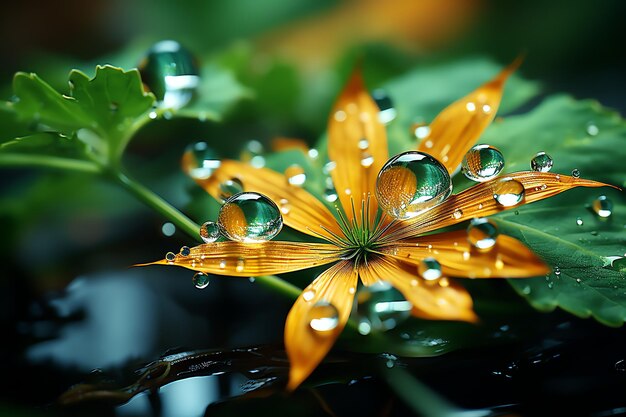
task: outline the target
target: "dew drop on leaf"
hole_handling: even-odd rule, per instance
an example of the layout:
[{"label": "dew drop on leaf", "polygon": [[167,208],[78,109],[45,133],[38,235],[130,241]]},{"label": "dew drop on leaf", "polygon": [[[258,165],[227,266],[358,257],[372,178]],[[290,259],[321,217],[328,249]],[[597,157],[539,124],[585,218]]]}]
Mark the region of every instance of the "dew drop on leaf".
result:
[{"label": "dew drop on leaf", "polygon": [[523,200],[525,192],[524,187],[521,183],[510,178],[502,178],[494,186],[494,194],[493,196],[497,203],[505,207],[511,207],[517,205]]},{"label": "dew drop on leaf", "polygon": [[553,159],[549,155],[542,151],[536,154],[532,159],[530,165],[532,170],[538,172],[548,172],[552,169],[553,165]]},{"label": "dew drop on leaf", "polygon": [[281,213],[277,205],[267,197],[261,194],[254,192],[243,192],[234,195],[227,200],[221,208],[218,217],[218,224],[221,234],[235,241],[250,243],[255,243],[267,241],[276,236],[281,230],[283,225],[283,221]]},{"label": "dew drop on leaf", "polygon": [[324,301],[319,301],[310,308],[307,313],[307,320],[311,328],[315,331],[322,334],[336,329],[339,323],[339,313],[335,306],[328,302]]},{"label": "dew drop on leaf", "polygon": [[200,272],[197,273],[192,276],[192,281],[195,287],[199,289],[203,289],[207,287],[209,285],[210,281],[209,277],[207,274]]},{"label": "dew drop on leaf", "polygon": [[398,219],[410,219],[444,201],[452,193],[452,182],[446,169],[441,163],[431,156],[425,153],[414,151],[408,151],[395,156],[386,163],[379,172],[376,184],[376,193],[380,206],[391,216]]},{"label": "dew drop on leaf", "polygon": [[203,223],[201,227],[199,232],[200,236],[204,243],[211,243],[216,241],[219,237],[219,228],[216,222],[208,221]]},{"label": "dew drop on leaf", "polygon": [[605,196],[602,195],[593,201],[592,206],[593,211],[601,218],[607,218],[611,216],[613,208],[613,202]]},{"label": "dew drop on leaf", "polygon": [[496,148],[492,146],[483,144],[479,144],[472,147],[465,155],[462,162],[462,171],[465,176],[472,181],[483,182],[495,178],[502,170],[504,166],[504,158],[501,152]]},{"label": "dew drop on leaf", "polygon": [[488,219],[482,218],[477,219],[473,219],[467,229],[467,237],[470,244],[476,248],[482,250],[491,249],[496,243],[499,232],[497,227],[493,222]]},{"label": "dew drop on leaf", "polygon": [[577,217],[576,219],[576,223],[578,226],[582,226],[584,223],[583,219],[581,217]]}]

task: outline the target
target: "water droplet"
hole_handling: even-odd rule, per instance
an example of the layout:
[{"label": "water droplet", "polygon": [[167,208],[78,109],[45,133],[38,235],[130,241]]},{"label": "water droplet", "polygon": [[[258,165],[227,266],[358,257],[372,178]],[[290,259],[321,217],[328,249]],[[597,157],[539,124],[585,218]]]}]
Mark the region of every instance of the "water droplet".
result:
[{"label": "water droplet", "polygon": [[310,290],[304,291],[302,295],[304,300],[308,302],[312,300],[313,299],[315,295],[315,291],[312,289],[308,289]]},{"label": "water droplet", "polygon": [[233,178],[222,182],[219,186],[220,194],[220,198],[225,201],[234,195],[242,192],[244,188],[242,182],[237,178]]},{"label": "water droplet", "polygon": [[317,159],[319,155],[319,151],[317,149],[313,148],[310,148],[307,153],[310,158],[313,159]]},{"label": "water droplet", "polygon": [[240,153],[240,160],[248,163],[256,168],[260,168],[265,166],[265,159],[263,155],[264,151],[263,144],[257,140],[248,140],[245,144]]},{"label": "water droplet", "polygon": [[615,270],[622,272],[626,272],[626,257],[622,257],[620,256],[618,257],[614,257],[610,262],[610,267],[614,269]]},{"label": "water droplet", "polygon": [[571,175],[575,178],[579,178],[581,174],[579,170],[577,169],[573,169],[571,173]]},{"label": "water droplet", "polygon": [[374,159],[372,155],[368,152],[363,152],[362,154],[361,161],[361,165],[366,168],[371,166],[374,162]]},{"label": "water droplet", "polygon": [[483,250],[492,248],[496,243],[499,232],[497,227],[491,220],[484,218],[480,218],[478,219],[473,219],[467,229],[467,237],[470,244],[476,248]]},{"label": "water droplet", "polygon": [[380,205],[388,214],[395,218],[402,219],[412,218],[444,201],[452,193],[452,183],[447,170],[439,161],[427,154],[415,151],[409,151],[398,155],[390,159],[379,172],[376,184],[376,193]]},{"label": "water droplet", "polygon": [[290,213],[291,207],[288,200],[286,199],[281,199],[279,202],[279,204],[280,210],[283,215],[286,215]]},{"label": "water droplet", "polygon": [[456,219],[460,219],[463,215],[463,211],[460,209],[455,209],[453,213],[453,218]]},{"label": "water droplet", "polygon": [[411,130],[416,138],[419,140],[422,140],[428,136],[429,136],[430,132],[430,127],[426,124],[422,122],[418,122],[420,123],[414,123],[411,128]]},{"label": "water droplet", "polygon": [[156,119],[157,119],[158,115],[156,111],[151,111],[149,114],[149,118],[153,120]]},{"label": "water droplet", "polygon": [[388,124],[395,119],[397,115],[397,111],[393,106],[392,100],[384,90],[380,89],[377,89],[372,92],[372,97],[375,102],[378,106],[380,110],[378,116],[379,121],[384,124]]},{"label": "water droplet", "polygon": [[389,284],[383,281],[381,281],[371,286],[362,288],[358,291],[357,298],[357,314],[359,318],[359,323],[367,323],[367,333],[359,332],[362,334],[367,334],[373,329],[379,331],[385,331],[393,329],[399,324],[406,320],[410,315],[412,307],[411,303],[406,300],[403,295]]},{"label": "water droplet", "polygon": [[492,146],[483,144],[479,144],[474,146],[466,153],[462,162],[462,171],[467,178],[474,181],[481,182],[487,181],[493,179],[500,173],[504,166],[504,158],[501,152],[496,148]]},{"label": "water droplet", "polygon": [[306,174],[304,170],[301,166],[295,164],[290,166],[286,169],[284,173],[287,178],[289,185],[301,186],[305,183],[306,179]]},{"label": "water droplet", "polygon": [[358,148],[362,150],[365,150],[369,148],[369,142],[367,139],[363,138],[358,143]]},{"label": "water droplet", "polygon": [[325,175],[329,175],[336,167],[336,162],[334,161],[330,161],[326,163],[323,168],[323,172]]},{"label": "water droplet", "polygon": [[169,262],[173,262],[176,258],[176,254],[175,254],[172,252],[167,252],[165,256],[165,259]]},{"label": "water droplet", "polygon": [[530,164],[533,171],[542,172],[548,172],[552,169],[553,165],[553,159],[549,155],[542,151],[536,154],[532,159]]},{"label": "water droplet", "polygon": [[162,229],[161,230],[163,234],[164,235],[168,237],[172,236],[176,232],[176,228],[174,224],[170,222],[166,222],[162,225]]},{"label": "water droplet", "polygon": [[175,41],[167,40],[156,43],[148,52],[147,55],[142,61],[139,66],[143,82],[157,98],[160,107],[165,108],[179,109],[189,103],[193,98],[200,83],[199,70],[196,60],[188,50]]},{"label": "water droplet", "polygon": [[338,196],[334,187],[327,187],[324,192],[324,199],[328,202],[333,203],[337,201],[338,197]]},{"label": "water droplet", "polygon": [[604,195],[602,195],[593,201],[592,206],[593,211],[601,218],[607,218],[611,216],[613,208],[613,202]]},{"label": "water droplet", "polygon": [[278,234],[282,228],[283,222],[280,210],[274,202],[265,196],[255,192],[243,192],[234,195],[227,200],[221,208],[219,213],[218,220],[219,229],[222,234],[232,240],[242,242],[251,242],[249,243],[268,241]]},{"label": "water droplet", "polygon": [[216,241],[219,237],[219,228],[216,222],[208,221],[203,223],[200,229],[199,233],[202,240],[206,243],[211,243]]},{"label": "water droplet", "polygon": [[316,331],[322,333],[328,332],[336,329],[339,324],[339,313],[335,306],[325,301],[319,301],[312,306],[307,313],[307,320],[311,328]]},{"label": "water droplet", "polygon": [[582,218],[581,217],[577,217],[576,219],[576,223],[578,226],[582,226],[584,223]]},{"label": "water droplet", "polygon": [[242,258],[238,258],[236,264],[236,271],[239,272],[243,272],[245,268],[245,260]]},{"label": "water droplet", "polygon": [[199,142],[188,145],[185,151],[182,158],[182,163],[183,171],[192,178],[196,180],[201,180],[208,179],[215,170],[220,166],[221,162],[216,153],[216,152],[211,149],[206,142]]},{"label": "water droplet", "polygon": [[339,110],[334,113],[334,119],[339,122],[342,122],[346,120],[347,116],[346,112],[342,110]]},{"label": "water droplet", "polygon": [[435,280],[440,278],[442,274],[441,266],[437,260],[431,257],[422,260],[418,267],[418,273],[426,280]]},{"label": "water droplet", "polygon": [[210,283],[210,279],[208,275],[204,273],[200,272],[198,272],[192,277],[192,281],[195,287],[199,289],[203,289],[207,287]]},{"label": "water droplet", "polygon": [[596,126],[593,122],[589,122],[586,129],[587,133],[591,136],[595,136],[599,133],[599,129],[597,125]]},{"label": "water droplet", "polygon": [[467,102],[466,105],[466,109],[470,112],[474,112],[476,109],[476,104],[473,102]]},{"label": "water droplet", "polygon": [[528,286],[523,287],[522,289],[522,293],[526,295],[528,295],[532,292],[531,287],[527,285]]},{"label": "water droplet", "polygon": [[548,287],[549,289],[553,289],[554,285],[554,283],[552,282],[548,282]]},{"label": "water droplet", "polygon": [[494,187],[494,199],[501,205],[505,207],[511,207],[517,205],[523,200],[525,192],[524,187],[521,183],[508,177],[499,180]]},{"label": "water droplet", "polygon": [[559,267],[557,265],[554,269],[554,273],[558,278],[561,274],[561,271]]},{"label": "water droplet", "polygon": [[576,278],[576,282],[580,284],[582,281],[580,278]]},{"label": "water droplet", "polygon": [[596,236],[598,235],[598,231],[594,230],[590,232],[592,234],[590,235]]},{"label": "water droplet", "polygon": [[187,246],[182,246],[180,249],[180,255],[185,257],[190,255],[191,251],[191,249]]},{"label": "water droplet", "polygon": [[482,111],[486,114],[490,113],[492,109],[490,105],[486,104],[485,103],[482,107]]}]

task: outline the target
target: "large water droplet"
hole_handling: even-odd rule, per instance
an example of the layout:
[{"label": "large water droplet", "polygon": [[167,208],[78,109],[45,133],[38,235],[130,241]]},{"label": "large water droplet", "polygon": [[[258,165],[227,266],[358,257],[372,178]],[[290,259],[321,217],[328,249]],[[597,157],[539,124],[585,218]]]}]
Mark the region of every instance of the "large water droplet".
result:
[{"label": "large water droplet", "polygon": [[494,185],[494,194],[493,196],[497,203],[505,207],[511,207],[520,203],[524,199],[525,192],[523,184],[517,181],[507,177],[500,180]]},{"label": "large water droplet", "polygon": [[467,178],[474,181],[483,182],[494,178],[500,173],[504,166],[504,158],[501,152],[496,148],[492,146],[483,144],[479,144],[472,147],[466,154],[462,162],[462,171]]},{"label": "large water droplet", "polygon": [[234,195],[243,191],[243,183],[237,178],[233,178],[220,183],[219,187],[220,193],[220,198],[225,201]]},{"label": "large water droplet", "polygon": [[218,222],[219,228],[222,234],[232,240],[242,242],[261,242],[270,240],[278,234],[282,228],[283,220],[279,209],[275,203],[264,195],[254,192],[244,192],[234,195],[227,200],[220,210],[218,218]]},{"label": "large water droplet", "polygon": [[210,279],[208,275],[204,273],[200,272],[198,272],[192,277],[192,281],[195,287],[199,289],[203,289],[207,287],[210,283]]},{"label": "large water droplet", "polygon": [[593,211],[600,217],[607,218],[611,216],[613,208],[613,204],[611,200],[609,200],[606,196],[602,195],[593,201],[592,206]]},{"label": "large water droplet", "polygon": [[497,226],[493,222],[488,219],[482,218],[477,219],[473,219],[467,229],[467,235],[469,243],[478,249],[484,250],[492,248],[496,243],[497,237],[499,233]]},{"label": "large water droplet", "polygon": [[371,286],[362,288],[358,291],[357,298],[357,312],[359,324],[358,328],[361,334],[368,334],[371,330],[386,331],[394,328],[409,317],[412,308],[412,304],[404,298],[402,294],[386,282],[381,281]]},{"label": "large water droplet", "polygon": [[339,313],[335,306],[325,301],[319,301],[312,306],[307,313],[307,320],[311,328],[316,331],[322,333],[328,332],[334,330],[339,325]]},{"label": "large water droplet", "polygon": [[452,182],[446,169],[441,163],[431,156],[425,153],[414,151],[409,151],[395,156],[388,161],[379,172],[376,184],[376,193],[380,206],[391,216],[400,219],[412,218],[444,201],[452,193]]},{"label": "large water droplet", "polygon": [[143,82],[157,98],[160,107],[178,109],[189,103],[194,96],[200,81],[198,64],[189,51],[175,41],[167,40],[156,43],[148,52],[147,55],[142,61],[139,66]]},{"label": "large water droplet", "polygon": [[295,164],[290,166],[286,169],[284,173],[286,177],[288,182],[290,185],[301,186],[306,182],[306,174],[304,170],[301,166]]},{"label": "large water droplet", "polygon": [[202,240],[206,243],[211,243],[216,241],[219,237],[219,228],[216,222],[208,221],[201,226],[199,233]]},{"label": "large water droplet", "polygon": [[393,106],[392,100],[384,90],[380,89],[377,89],[372,92],[372,97],[378,106],[380,110],[378,116],[379,121],[384,124],[388,124],[395,119],[397,115],[397,111]]},{"label": "large water droplet", "polygon": [[553,159],[549,155],[542,151],[536,154],[532,159],[530,164],[533,171],[542,172],[548,172],[552,169],[553,165]]},{"label": "large water droplet", "polygon": [[199,142],[188,145],[184,153],[182,159],[182,166],[185,173],[195,180],[199,180],[208,179],[215,170],[220,166],[221,162],[216,153],[208,146],[206,142]]},{"label": "large water droplet", "polygon": [[418,273],[426,280],[435,280],[440,278],[442,274],[441,266],[439,262],[434,258],[430,257],[422,260],[418,267]]}]

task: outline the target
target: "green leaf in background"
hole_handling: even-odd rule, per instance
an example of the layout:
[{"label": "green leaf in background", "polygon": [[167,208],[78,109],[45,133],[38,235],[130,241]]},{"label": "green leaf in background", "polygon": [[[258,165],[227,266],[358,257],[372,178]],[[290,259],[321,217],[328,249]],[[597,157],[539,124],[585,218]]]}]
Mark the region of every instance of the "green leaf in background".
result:
[{"label": "green leaf in background", "polygon": [[[554,268],[555,272],[547,277],[510,281],[514,288],[539,310],[551,310],[558,306],[580,317],[593,317],[606,325],[619,326],[626,320],[626,273],[610,267],[611,257],[624,256],[626,251],[626,203],[622,192],[607,188],[603,190],[575,190],[553,198],[499,214],[494,219],[498,224],[502,233],[516,237],[529,246]],[[574,168],[579,169],[583,177],[621,186],[625,185],[626,169],[623,162],[626,158],[626,124],[619,115],[604,108],[594,101],[576,101],[569,97],[560,96],[550,98],[528,114],[509,117],[492,125],[484,134],[480,141],[498,147],[505,156],[507,171],[527,170],[531,159],[537,151],[546,151],[554,160],[553,172],[570,173]],[[600,218],[589,207],[600,194],[606,194],[613,203],[613,214],[608,218]]]}]

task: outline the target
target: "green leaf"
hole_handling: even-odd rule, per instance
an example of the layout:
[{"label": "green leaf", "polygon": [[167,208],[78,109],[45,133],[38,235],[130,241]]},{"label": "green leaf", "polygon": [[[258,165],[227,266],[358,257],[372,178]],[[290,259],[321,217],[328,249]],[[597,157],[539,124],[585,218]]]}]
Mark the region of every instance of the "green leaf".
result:
[{"label": "green leaf", "polygon": [[[623,193],[608,189],[586,189],[571,191],[547,200],[502,213],[494,217],[502,233],[516,237],[529,246],[560,273],[541,278],[509,280],[513,287],[535,307],[541,310],[551,310],[558,306],[580,317],[593,317],[606,325],[619,326],[626,320],[626,272],[610,268],[610,257],[626,255],[626,235],[623,228],[626,223],[626,203]],[[549,99],[528,114],[506,118],[490,127],[480,141],[497,147],[504,153],[507,171],[528,170],[530,160],[537,151],[545,151],[554,158],[553,172],[569,173],[574,168],[579,169],[583,177],[623,186],[626,173],[623,162],[626,158],[626,123],[616,113],[609,111],[592,101],[576,101],[568,97],[559,96]],[[600,218],[589,208],[594,199],[604,193],[615,203],[613,213],[609,219]]]}]

